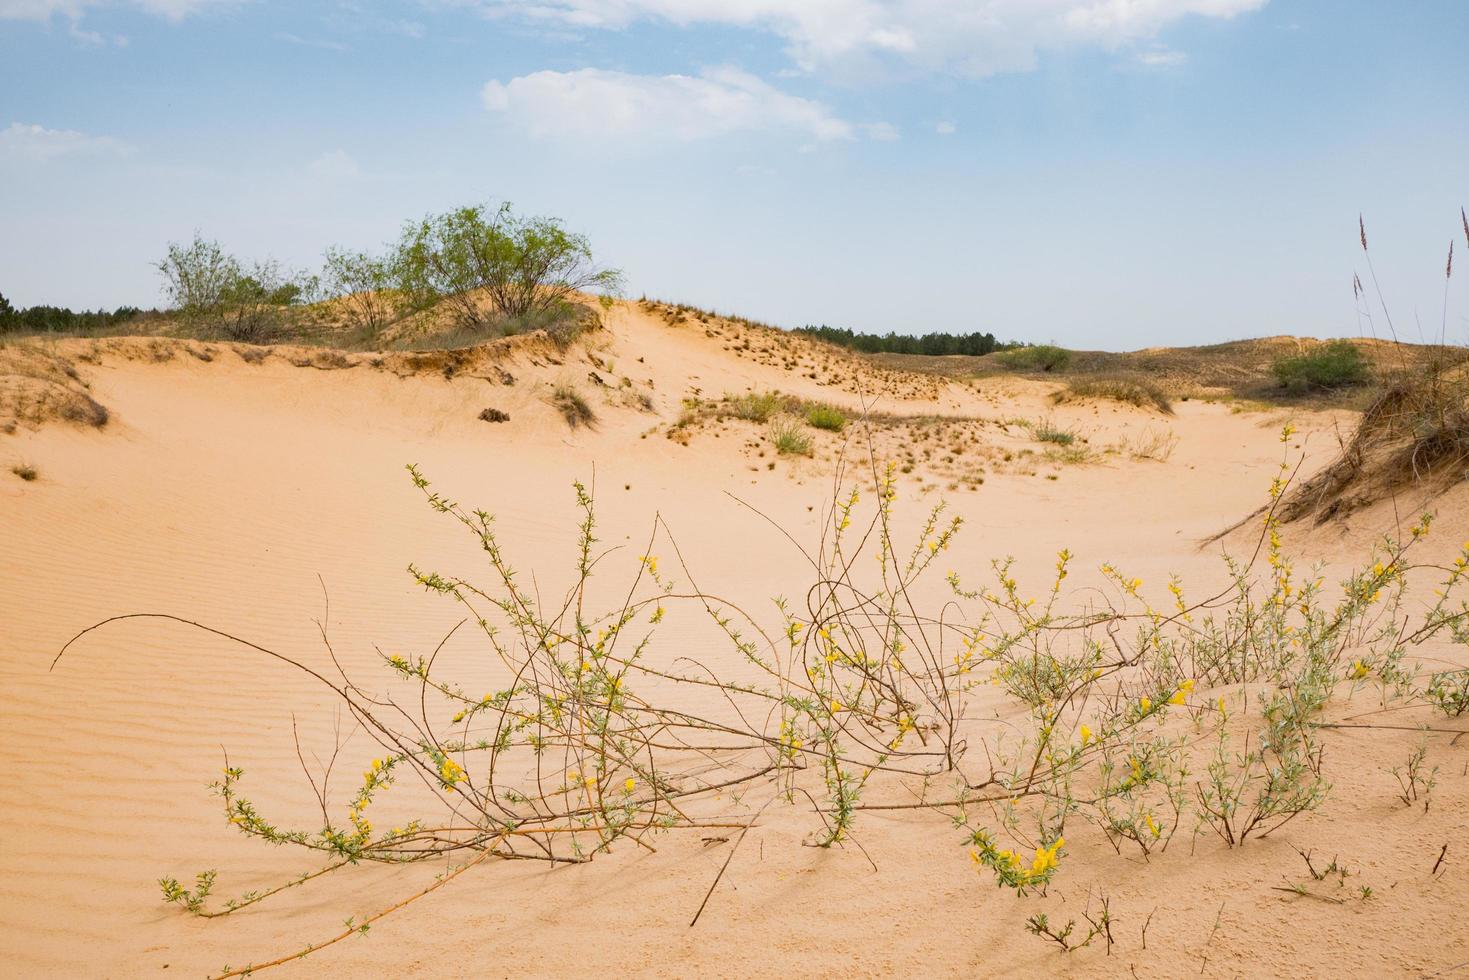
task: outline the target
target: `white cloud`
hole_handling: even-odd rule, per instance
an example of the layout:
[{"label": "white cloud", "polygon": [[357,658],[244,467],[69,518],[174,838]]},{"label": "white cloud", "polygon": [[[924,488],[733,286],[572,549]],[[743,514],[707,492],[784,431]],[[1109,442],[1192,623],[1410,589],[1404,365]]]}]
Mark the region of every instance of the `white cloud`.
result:
[{"label": "white cloud", "polygon": [[348,180],[356,178],[361,174],[360,167],[353,157],[341,149],[337,149],[322,154],[308,164],[307,169],[312,176],[329,180]]},{"label": "white cloud", "polygon": [[1177,67],[1187,62],[1188,58],[1185,52],[1163,48],[1141,51],[1137,57],[1138,62],[1146,67],[1157,68]]},{"label": "white cloud", "polygon": [[[687,142],[742,132],[785,130],[822,142],[853,139],[858,128],[836,116],[823,104],[785,93],[754,76],[732,68],[707,69],[698,77],[682,75],[640,75],[589,68],[568,72],[542,71],[504,81],[489,81],[481,93],[486,107],[515,125],[541,137],[656,138]],[[868,124],[862,130],[875,136],[885,124]]]},{"label": "white cloud", "polygon": [[891,124],[884,122],[862,124],[860,128],[867,137],[872,140],[886,142],[895,141],[900,138],[898,130]]},{"label": "white cloud", "polygon": [[281,40],[294,45],[334,51],[346,51],[350,48],[347,44],[330,40],[306,38],[292,33],[283,32],[276,36]]},{"label": "white cloud", "polygon": [[955,134],[957,131],[957,126],[953,121],[943,120],[935,124],[935,132],[939,135],[946,136]]},{"label": "white cloud", "polygon": [[49,129],[39,125],[14,122],[0,133],[0,159],[13,159],[32,162],[46,162],[59,157],[102,153],[109,154],[124,153],[130,149],[127,145],[111,137],[88,135],[77,131]]},{"label": "white cloud", "polygon": [[644,19],[683,25],[713,23],[766,31],[783,39],[792,58],[805,71],[890,61],[915,69],[975,77],[1033,68],[1040,50],[1079,45],[1115,48],[1152,39],[1171,23],[1185,17],[1229,18],[1262,8],[1269,0],[970,0],[961,4],[937,0],[604,0],[470,0],[492,16],[515,16],[583,28],[622,28]]},{"label": "white cloud", "polygon": [[125,2],[150,14],[177,21],[208,7],[236,3],[242,0],[0,0],[0,19],[48,21],[59,14],[75,22],[79,21],[87,8]]}]

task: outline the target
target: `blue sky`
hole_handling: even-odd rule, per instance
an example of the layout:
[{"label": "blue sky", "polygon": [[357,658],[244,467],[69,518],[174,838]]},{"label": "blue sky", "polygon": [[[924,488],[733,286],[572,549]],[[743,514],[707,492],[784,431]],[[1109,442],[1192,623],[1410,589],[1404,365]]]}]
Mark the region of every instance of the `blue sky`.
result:
[{"label": "blue sky", "polygon": [[[590,237],[602,261],[626,269],[630,292],[697,303],[790,326],[818,321],[870,331],[990,330],[1004,337],[1110,350],[1286,333],[1334,336],[1360,333],[1349,284],[1362,265],[1355,223],[1365,213],[1378,276],[1402,332],[1435,334],[1443,311],[1443,258],[1469,196],[1469,3],[1254,0],[434,0],[371,3],[202,0],[0,0],[0,291],[20,305],[154,305],[161,297],[150,262],[196,228],[240,255],[314,267],[327,244],[373,247],[393,237],[403,220],[464,202],[510,200],[525,212],[555,214]],[[1469,294],[1461,274],[1449,302],[1449,337],[1469,341]]]}]

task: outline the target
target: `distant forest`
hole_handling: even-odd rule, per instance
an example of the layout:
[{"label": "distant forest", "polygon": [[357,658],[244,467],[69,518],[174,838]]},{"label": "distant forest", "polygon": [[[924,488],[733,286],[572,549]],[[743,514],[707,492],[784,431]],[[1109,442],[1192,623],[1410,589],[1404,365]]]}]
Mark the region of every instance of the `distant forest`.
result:
[{"label": "distant forest", "polygon": [[140,316],[143,311],[137,308],[125,306],[109,312],[104,310],[78,312],[65,308],[44,305],[17,309],[0,293],[0,334],[11,332],[38,333],[84,333],[111,328]]},{"label": "distant forest", "polygon": [[889,353],[935,355],[964,355],[979,356],[1019,346],[1015,343],[998,341],[992,333],[953,334],[941,332],[933,332],[918,336],[903,335],[892,332],[883,335],[858,333],[846,328],[808,325],[804,327],[795,328],[794,332],[810,336],[844,347],[868,353]]}]

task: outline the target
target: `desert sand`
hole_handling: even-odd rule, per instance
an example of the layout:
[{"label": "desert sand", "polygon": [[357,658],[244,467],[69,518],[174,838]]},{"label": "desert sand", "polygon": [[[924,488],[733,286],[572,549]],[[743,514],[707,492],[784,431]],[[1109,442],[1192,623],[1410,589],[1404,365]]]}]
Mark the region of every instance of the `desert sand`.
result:
[{"label": "desert sand", "polygon": [[[948,569],[981,579],[993,558],[1016,557],[1016,577],[1041,589],[1061,548],[1077,556],[1065,596],[1082,602],[1112,561],[1163,602],[1171,574],[1200,594],[1225,582],[1219,551],[1249,552],[1257,526],[1202,543],[1260,506],[1284,453],[1310,472],[1330,459],[1353,418],[1346,412],[1237,411],[1229,402],[1179,401],[1174,416],[1113,403],[1049,405],[1047,381],[1001,378],[968,384],[885,369],[823,347],[617,303],[602,330],[562,351],[527,337],[456,365],[421,356],[276,351],[261,361],[227,344],[135,339],[57,341],[53,346],[112,415],[106,426],[24,423],[0,440],[0,697],[0,960],[8,977],[201,975],[290,953],[422,888],[449,865],[356,866],[226,918],[201,920],[161,901],[157,880],[218,868],[220,896],[267,887],[314,867],[311,855],[246,839],[229,826],[207,788],[229,757],[258,807],[285,822],[310,826],[317,805],[300,771],[292,725],[307,753],[330,753],[335,725],[350,729],[329,693],[296,670],[227,641],[163,621],[127,620],[85,637],[51,670],[60,647],[83,627],[115,614],[157,611],[196,620],[324,666],[320,619],[341,662],[369,688],[383,672],[378,652],[430,652],[463,614],[410,579],[408,564],[484,578],[478,545],[425,505],[403,468],[413,462],[446,495],[493,513],[510,559],[548,593],[567,586],[576,524],[572,481],[593,485],[603,545],[619,546],[602,573],[613,587],[634,572],[656,514],[666,523],[699,585],[759,610],[805,589],[795,540],[814,545],[830,510],[837,453],[862,454],[859,431],[817,432],[814,458],[777,457],[753,423],[710,420],[669,436],[687,398],[770,390],[927,422],[885,427],[874,438],[879,456],[900,458],[950,418],[943,442],[900,476],[899,524],[911,530],[940,498],[966,523],[933,583]],[[1469,740],[1431,733],[1428,763],[1440,769],[1430,808],[1403,806],[1392,774],[1421,738],[1415,727],[1469,728],[1420,704],[1382,712],[1376,692],[1341,692],[1327,716],[1400,726],[1322,732],[1332,792],[1324,804],[1268,837],[1231,849],[1205,830],[1145,859],[1076,820],[1060,874],[1044,894],[1018,897],[969,860],[962,835],[937,814],[906,809],[860,813],[851,847],[803,847],[815,824],[809,805],[771,804],[737,849],[696,927],[689,924],[733,844],[685,830],[650,838],[655,852],[623,842],[585,866],[489,860],[356,937],[273,972],[284,976],[707,975],[1445,976],[1469,964]],[[1397,499],[1321,526],[1291,525],[1282,532],[1301,563],[1326,562],[1325,578],[1364,558],[1374,536],[1416,516],[1415,501]],[[1166,460],[1111,453],[1079,466],[1049,459],[1013,418],[1050,416],[1101,449],[1160,432],[1177,440]],[[1114,943],[1066,953],[1024,930],[1028,916],[1075,917],[1101,893],[1109,897]],[[1458,490],[1431,502],[1439,517],[1419,559],[1451,562],[1469,533],[1466,496]],[[674,617],[649,656],[734,657],[704,625]],[[1298,847],[1351,869],[1346,886],[1314,898],[1280,890],[1308,878]],[[570,429],[547,397],[555,385],[576,386],[597,412],[596,428]],[[483,640],[464,630],[443,651],[470,678],[483,671]],[[746,820],[772,792],[757,787],[717,803],[731,820]],[[375,751],[360,735],[343,747],[343,770],[355,776]],[[1464,650],[1436,641],[1413,655],[1463,667]],[[878,797],[910,801],[912,789],[893,779]],[[34,482],[8,477],[20,461],[37,468]],[[506,423],[479,420],[486,407],[509,413]]]}]

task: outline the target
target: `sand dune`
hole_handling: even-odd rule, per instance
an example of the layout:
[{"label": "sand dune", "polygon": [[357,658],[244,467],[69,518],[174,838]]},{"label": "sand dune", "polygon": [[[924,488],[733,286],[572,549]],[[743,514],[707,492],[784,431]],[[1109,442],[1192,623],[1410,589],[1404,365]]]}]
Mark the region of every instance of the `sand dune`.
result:
[{"label": "sand dune", "polygon": [[[230,756],[260,808],[309,824],[315,802],[301,776],[291,727],[308,751],[328,752],[339,715],[328,692],[277,662],[177,625],[132,620],[91,635],[48,671],[61,644],[84,626],[121,612],[166,612],[210,624],[317,664],[328,663],[314,620],[321,618],[344,665],[365,678],[382,673],[375,651],[430,650],[461,615],[412,583],[407,564],[479,575],[479,549],[425,505],[402,467],[415,462],[445,494],[494,513],[513,561],[549,592],[565,584],[575,538],[572,480],[594,483],[604,542],[626,546],[607,574],[621,582],[659,514],[703,585],[757,608],[804,588],[800,563],[773,521],[801,541],[817,538],[839,452],[861,455],[861,427],[817,433],[813,458],[777,457],[756,424],[708,417],[673,434],[689,400],[764,390],[884,414],[878,454],[913,461],[901,478],[905,528],[942,497],[968,525],[945,562],[978,575],[992,557],[1015,556],[1018,576],[1044,579],[1062,547],[1076,553],[1075,596],[1101,584],[1100,563],[1117,561],[1159,593],[1172,573],[1200,592],[1224,581],[1217,548],[1199,542],[1260,505],[1284,451],[1304,453],[1306,472],[1330,459],[1345,413],[1297,413],[1291,446],[1278,439],[1286,416],[1188,400],[1172,416],[1104,402],[1050,406],[1046,382],[996,379],[973,384],[874,368],[861,358],[724,321],[671,320],[659,309],[623,302],[607,313],[605,329],[564,350],[530,337],[466,358],[279,350],[253,364],[231,346],[167,340],[62,341],[54,346],[111,414],[104,427],[31,416],[0,439],[0,651],[5,663],[0,731],[0,950],[7,976],[199,975],[292,951],[425,885],[446,866],[359,867],[223,920],[194,919],[160,901],[156,879],[218,868],[221,893],[237,894],[310,869],[309,857],[234,834],[206,788]],[[731,846],[684,834],[655,839],[656,854],[623,844],[587,866],[550,870],[535,862],[488,862],[356,938],[279,971],[282,976],[1018,974],[1380,977],[1433,974],[1469,960],[1468,742],[1434,737],[1439,782],[1428,813],[1398,804],[1392,775],[1433,716],[1421,705],[1388,716],[1405,730],[1333,730],[1323,735],[1335,785],[1326,804],[1274,836],[1232,851],[1207,835],[1144,861],[1079,828],[1065,873],[1044,897],[1018,898],[975,871],[957,834],[930,814],[880,811],[861,818],[857,850],[802,847],[812,816],[799,806],[771,806],[739,849],[697,928],[687,926]],[[1328,526],[1286,530],[1296,553],[1341,568],[1395,520],[1389,503]],[[1075,916],[1100,889],[1110,896],[1116,944],[1065,954],[1024,931],[1028,915]],[[1275,891],[1304,874],[1292,843],[1345,863],[1375,897],[1338,904]],[[1089,464],[1054,459],[1013,419],[1049,417],[1099,451]],[[1446,563],[1469,535],[1469,509],[1458,491],[1441,499],[1429,552]],[[575,387],[597,413],[596,427],[571,430],[552,401],[556,387]],[[726,657],[694,623],[673,622],[656,656],[687,646]],[[1122,447],[1148,432],[1177,437],[1167,460],[1136,459]],[[480,651],[465,632],[445,652],[474,678]],[[1335,718],[1373,710],[1367,693],[1329,709]],[[360,737],[345,748],[354,774],[373,752]],[[30,483],[8,477],[22,460],[39,473]],[[1462,650],[1436,646],[1424,652],[1462,664]],[[1448,873],[1428,873],[1446,842]],[[1223,544],[1248,548],[1245,530]]]}]

